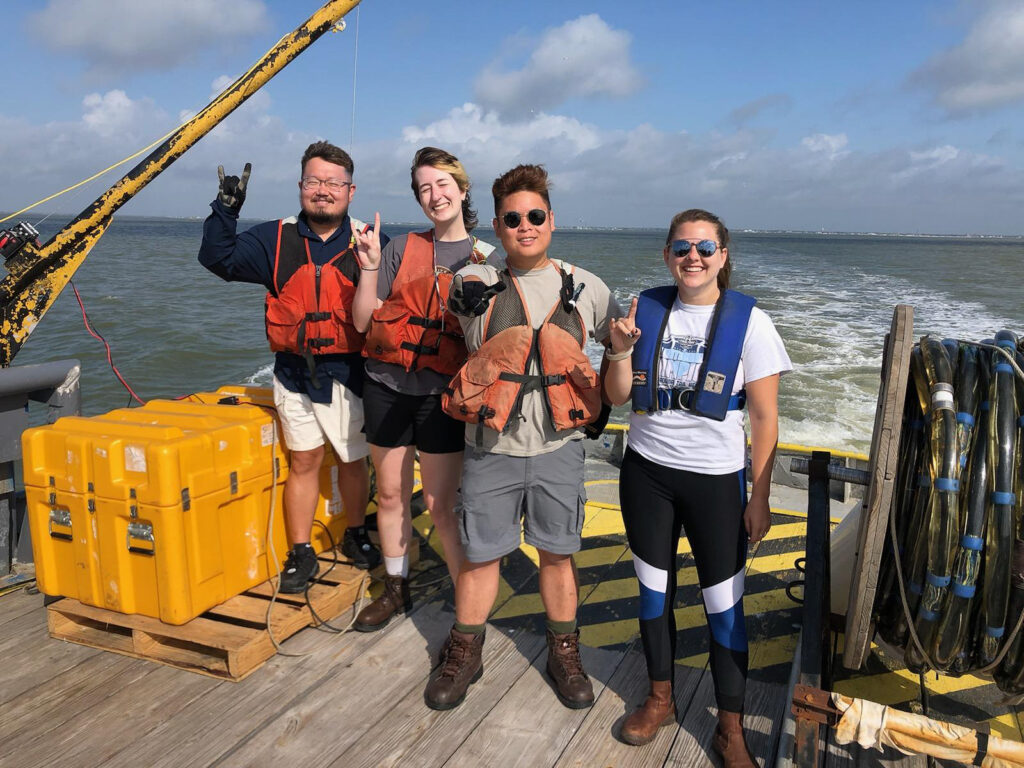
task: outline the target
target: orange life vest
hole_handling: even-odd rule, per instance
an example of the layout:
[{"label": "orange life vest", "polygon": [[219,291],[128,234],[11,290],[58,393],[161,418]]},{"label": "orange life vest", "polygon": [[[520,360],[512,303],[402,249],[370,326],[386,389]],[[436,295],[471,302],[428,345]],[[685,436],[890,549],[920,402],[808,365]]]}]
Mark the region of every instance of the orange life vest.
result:
[{"label": "orange life vest", "polygon": [[[304,355],[312,362],[312,356],[360,352],[365,337],[353,325],[351,311],[359,270],[351,239],[345,248],[323,265],[313,264],[307,239],[299,235],[295,218],[279,220],[274,262],[274,291],[268,293],[266,299],[266,333],[272,351]],[[368,225],[351,218],[351,227],[365,229]]]},{"label": "orange life vest", "polygon": [[[448,270],[439,272],[435,267],[432,231],[409,233],[398,271],[391,288],[391,295],[372,314],[363,353],[367,357],[401,366],[408,371],[430,369],[449,376],[454,374],[466,360],[468,353],[459,321],[447,308],[446,302],[454,274]],[[493,247],[475,240],[470,263],[482,263]]]},{"label": "orange life vest", "polygon": [[[558,431],[580,427],[596,419],[601,409],[599,378],[583,350],[587,332],[582,316],[575,308],[568,310],[559,299],[539,329],[533,329],[526,303],[516,279],[507,269],[499,275],[507,289],[492,299],[484,320],[483,342],[453,378],[442,399],[443,410],[451,416],[465,422],[484,425],[499,432],[507,431],[520,412],[525,385],[529,383],[542,388],[552,427]],[[528,373],[532,358],[537,360],[540,373]],[[565,282],[568,276],[560,267],[553,265]]]}]

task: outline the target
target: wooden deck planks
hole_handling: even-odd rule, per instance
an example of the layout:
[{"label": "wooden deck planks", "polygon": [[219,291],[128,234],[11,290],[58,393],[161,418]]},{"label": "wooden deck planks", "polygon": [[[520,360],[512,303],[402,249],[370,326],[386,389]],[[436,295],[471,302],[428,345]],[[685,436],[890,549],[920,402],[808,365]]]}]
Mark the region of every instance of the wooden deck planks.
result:
[{"label": "wooden deck planks", "polygon": [[[309,629],[284,644],[287,653],[310,653],[301,657],[277,656],[241,683],[220,683],[175,717],[149,724],[151,728],[136,746],[124,749],[105,763],[105,768],[135,768],[141,764],[151,768],[177,768],[182,765],[182,755],[187,755],[190,765],[210,765],[245,742],[318,683],[322,677],[339,668],[344,668],[392,628],[388,628],[376,635],[352,632],[339,636]],[[348,696],[325,701],[325,706],[334,707],[343,703]]]},{"label": "wooden deck planks", "polygon": [[[547,657],[546,647],[509,691],[481,722],[445,765],[451,768],[489,766],[509,768],[553,765],[589,713],[588,709],[570,710],[561,703],[544,671]],[[623,656],[623,652],[584,647],[581,651],[585,668],[590,676],[596,695],[600,696]]]},{"label": "wooden deck planks", "polygon": [[279,766],[281,753],[288,753],[290,762],[309,768],[326,765],[374,726],[377,719],[410,691],[423,685],[442,642],[452,623],[452,614],[433,609],[413,612],[347,664],[326,669],[321,676],[296,695],[276,713],[263,721],[253,733],[217,762],[224,766]]},{"label": "wooden deck planks", "polygon": [[[36,610],[42,605],[44,597],[40,592],[28,592],[26,587],[22,587],[0,596],[0,621],[4,626],[9,621],[19,616]],[[26,585],[34,589],[34,583]]]},{"label": "wooden deck planks", "polygon": [[[711,743],[717,720],[717,711],[711,674],[705,674],[683,717],[677,737],[668,754],[665,765],[687,767],[718,764],[718,759],[713,752]],[[744,723],[749,748],[761,766],[773,765],[785,703],[785,685],[748,681],[746,691]]]},{"label": "wooden deck planks", "polygon": [[464,705],[446,712],[437,712],[428,708],[423,701],[423,693],[427,678],[425,665],[421,684],[412,687],[402,699],[380,709],[374,725],[330,763],[332,768],[357,768],[373,766],[410,766],[421,768],[454,764],[448,761],[452,755],[519,680],[545,646],[544,638],[521,629],[508,633],[495,627],[489,627],[484,648],[484,673],[481,679],[470,687]]},{"label": "wooden deck planks", "polygon": [[12,747],[17,751],[19,768],[50,768],[54,766],[104,766],[109,755],[136,744],[140,737],[140,730],[164,718],[172,718],[187,708],[190,703],[217,684],[214,680],[166,667],[148,664],[136,664],[129,661],[122,675],[112,679],[110,685],[95,691],[99,698],[89,706],[78,711],[58,729],[46,729],[41,736],[19,733]]},{"label": "wooden deck planks", "polygon": [[[590,768],[595,765],[610,768],[654,768],[662,766],[678,731],[678,726],[661,728],[655,738],[646,745],[638,747],[629,745],[619,740],[618,736],[623,720],[645,701],[649,686],[646,664],[642,654],[633,648],[628,650],[600,697],[555,764],[556,768]],[[692,699],[705,671],[676,666],[674,691],[678,712],[684,712],[688,702]]]}]

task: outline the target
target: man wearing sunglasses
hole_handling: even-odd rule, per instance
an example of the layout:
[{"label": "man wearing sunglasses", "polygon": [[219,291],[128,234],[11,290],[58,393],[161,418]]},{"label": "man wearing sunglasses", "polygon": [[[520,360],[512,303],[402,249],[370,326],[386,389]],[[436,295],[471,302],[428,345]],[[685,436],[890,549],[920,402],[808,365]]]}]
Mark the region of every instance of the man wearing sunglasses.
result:
[{"label": "man wearing sunglasses", "polygon": [[361,353],[364,337],[351,323],[350,307],[360,270],[353,251],[353,229],[367,230],[368,226],[348,216],[348,209],[355,192],[352,160],[345,151],[323,140],[309,145],[302,158],[299,188],[301,211],[297,217],[261,223],[239,234],[236,229],[251,169],[247,163],[241,177],[227,175],[218,167],[220,188],[204,226],[199,262],[221,279],[259,284],[266,288],[266,332],[274,355],[274,398],[289,456],[289,471],[284,488],[284,519],[290,547],[280,578],[280,592],[302,593],[318,571],[317,558],[309,542],[319,494],[319,471],[328,441],[338,456],[338,485],[348,524],[342,544],[343,553],[359,568],[369,569],[380,563],[380,553],[369,540],[364,523],[369,490],[362,402],[363,363]]},{"label": "man wearing sunglasses", "polygon": [[427,705],[435,709],[449,709],[462,703],[470,684],[481,675],[485,623],[498,593],[500,559],[520,546],[521,534],[539,553],[539,588],[547,617],[548,673],[564,706],[583,709],[594,703],[593,687],[581,663],[576,613],[578,594],[572,555],[579,550],[585,505],[583,427],[597,418],[601,409],[600,381],[583,350],[588,336],[603,344],[609,337],[610,320],[623,314],[606,285],[596,275],[548,257],[554,227],[546,171],[537,165],[522,165],[507,172],[494,182],[495,217],[492,223],[507,255],[504,271],[485,264],[466,266],[457,273],[448,304],[459,314],[470,356],[445,393],[444,406],[449,415],[467,422],[459,529],[466,555],[456,586],[456,619],[441,662],[424,692]]}]

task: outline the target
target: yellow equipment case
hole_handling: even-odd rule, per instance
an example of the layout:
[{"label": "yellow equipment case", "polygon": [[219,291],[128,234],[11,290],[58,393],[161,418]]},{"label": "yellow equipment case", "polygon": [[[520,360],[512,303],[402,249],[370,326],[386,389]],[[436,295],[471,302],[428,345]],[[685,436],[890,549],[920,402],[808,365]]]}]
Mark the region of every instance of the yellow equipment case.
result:
[{"label": "yellow equipment case", "polygon": [[[26,498],[39,588],[46,594],[70,597],[97,607],[154,617],[170,624],[182,624],[227,599],[276,575],[288,549],[284,526],[283,489],[289,467],[269,389],[245,387],[223,387],[215,393],[198,393],[185,400],[154,400],[139,408],[115,410],[97,417],[62,417],[55,424],[25,431],[22,438]],[[316,517],[331,533],[313,524],[312,546],[320,552],[341,541],[345,526],[333,453],[328,450],[322,471]],[[267,543],[268,521],[273,506],[273,560]]]}]

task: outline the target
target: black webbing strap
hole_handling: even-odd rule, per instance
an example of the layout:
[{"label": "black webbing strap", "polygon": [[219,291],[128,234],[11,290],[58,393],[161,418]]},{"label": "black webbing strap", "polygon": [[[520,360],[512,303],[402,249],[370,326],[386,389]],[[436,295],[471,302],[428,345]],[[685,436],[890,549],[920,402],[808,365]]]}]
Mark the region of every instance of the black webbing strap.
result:
[{"label": "black webbing strap", "polygon": [[432,346],[417,344],[410,342],[402,342],[400,346],[405,350],[411,351],[418,355],[435,355],[439,354],[439,346]]},{"label": "black webbing strap", "polygon": [[408,324],[429,329],[439,329],[443,327],[443,322],[439,319],[434,319],[416,316],[412,316],[407,319]]},{"label": "black webbing strap", "polygon": [[971,765],[981,766],[985,757],[988,753],[989,735],[989,724],[986,722],[976,724],[977,749]]}]

